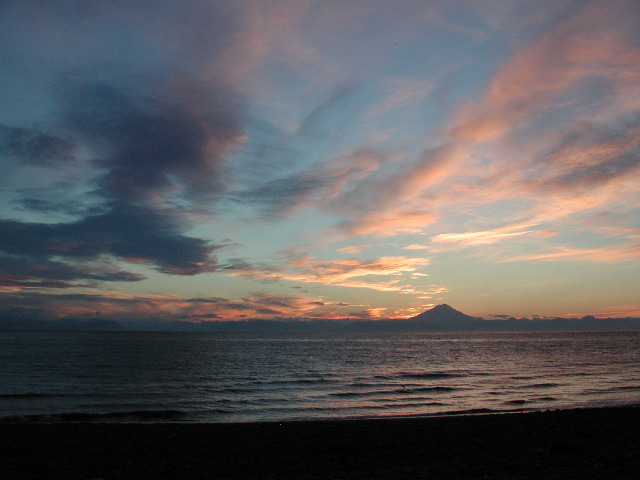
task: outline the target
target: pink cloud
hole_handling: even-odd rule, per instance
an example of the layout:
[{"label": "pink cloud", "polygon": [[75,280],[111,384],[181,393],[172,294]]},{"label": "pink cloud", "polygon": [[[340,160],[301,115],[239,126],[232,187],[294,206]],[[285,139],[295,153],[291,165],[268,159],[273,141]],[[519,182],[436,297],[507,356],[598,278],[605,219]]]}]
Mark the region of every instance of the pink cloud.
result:
[{"label": "pink cloud", "polygon": [[507,259],[506,261],[532,261],[539,260],[562,261],[577,261],[601,263],[630,262],[640,262],[640,243],[620,246],[595,248],[556,247],[549,251],[545,252],[521,255]]},{"label": "pink cloud", "polygon": [[637,69],[640,62],[640,51],[628,40],[634,26],[638,6],[624,1],[616,2],[616,8],[601,2],[593,2],[534,43],[517,52],[492,79],[485,97],[461,110],[452,130],[456,139],[476,142],[492,140],[536,120],[536,116],[557,108],[564,101],[571,101],[571,95],[579,90],[585,80],[591,78],[608,78],[617,92],[627,96],[622,90],[637,86]]},{"label": "pink cloud", "polygon": [[119,292],[95,290],[87,293],[69,294],[56,294],[34,293],[13,295],[23,301],[28,298],[31,305],[55,311],[57,316],[93,316],[98,311],[102,317],[118,319],[177,320],[206,321],[252,318],[301,317],[323,313],[327,307],[329,312],[344,312],[350,309],[349,305],[334,305],[318,296],[298,295],[282,295],[259,293],[252,293],[241,299],[228,299],[215,297],[188,298],[175,295],[128,294]]},{"label": "pink cloud", "polygon": [[[589,222],[589,213],[611,209],[629,211],[640,206],[640,195],[637,188],[640,174],[637,152],[640,147],[640,132],[629,115],[640,107],[640,52],[635,41],[639,5],[621,0],[614,8],[601,2],[590,3],[537,40],[519,50],[496,72],[483,96],[460,107],[447,128],[449,139],[440,147],[429,151],[412,164],[405,162],[392,172],[382,169],[364,178],[353,188],[342,191],[330,204],[332,210],[347,217],[342,226],[351,235],[392,235],[424,231],[460,212],[480,212],[483,206],[500,206],[500,227],[489,230],[469,230],[459,234],[442,233],[432,237],[437,244],[480,245],[529,236],[550,237],[556,227],[571,222]],[[605,89],[606,95],[593,91],[596,87]]]},{"label": "pink cloud", "polygon": [[433,212],[423,212],[396,210],[390,210],[384,211],[379,211],[371,212],[361,219],[346,222],[342,224],[343,229],[353,235],[359,235],[392,236],[402,233],[415,233],[423,231],[426,227],[432,224],[438,218]]},{"label": "pink cloud", "polygon": [[353,245],[341,248],[337,250],[338,253],[347,254],[352,254],[359,253],[363,250],[369,245],[365,244],[359,244],[357,245]]},{"label": "pink cloud", "polygon": [[534,230],[530,229],[535,224],[514,224],[490,230],[472,232],[439,234],[431,238],[431,243],[442,244],[452,244],[462,247],[493,244],[501,241],[523,236],[534,237],[547,237],[555,235],[556,232],[548,230]]},{"label": "pink cloud", "polygon": [[[404,276],[416,272],[421,268],[429,264],[429,260],[424,258],[392,257],[383,257],[373,260],[346,259],[342,260],[321,260],[309,255],[302,254],[288,260],[285,266],[280,268],[250,266],[229,270],[228,274],[250,278],[275,281],[285,280],[299,282],[338,286],[353,288],[365,288],[380,291],[422,293],[422,289],[417,289],[406,283],[402,283]],[[387,280],[381,280],[380,277],[392,277]],[[369,277],[379,277],[374,281]]]},{"label": "pink cloud", "polygon": [[403,248],[403,249],[410,250],[427,250],[430,248],[426,245],[418,244],[411,244],[404,247]]}]

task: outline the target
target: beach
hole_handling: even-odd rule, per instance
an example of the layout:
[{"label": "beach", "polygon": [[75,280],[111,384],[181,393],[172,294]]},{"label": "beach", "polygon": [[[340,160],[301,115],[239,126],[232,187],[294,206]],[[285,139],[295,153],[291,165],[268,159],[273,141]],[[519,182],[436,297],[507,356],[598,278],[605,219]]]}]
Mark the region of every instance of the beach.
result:
[{"label": "beach", "polygon": [[349,478],[468,478],[563,478],[636,478],[640,470],[640,407],[561,410],[529,413],[435,417],[250,423],[189,424],[185,423],[81,423],[7,422],[0,425],[0,468],[4,478],[23,479],[209,478],[213,479],[286,478],[330,479]]}]

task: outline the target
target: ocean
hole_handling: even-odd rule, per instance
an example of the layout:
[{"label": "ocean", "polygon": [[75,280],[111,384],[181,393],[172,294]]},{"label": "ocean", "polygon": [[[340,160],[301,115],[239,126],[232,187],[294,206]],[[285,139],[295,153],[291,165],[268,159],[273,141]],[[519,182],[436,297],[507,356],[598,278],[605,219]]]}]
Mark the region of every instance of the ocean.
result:
[{"label": "ocean", "polygon": [[165,332],[32,332],[0,331],[0,420],[58,421],[175,422],[243,422],[419,416],[492,413],[640,404],[640,331],[598,332],[331,333],[313,334]]}]

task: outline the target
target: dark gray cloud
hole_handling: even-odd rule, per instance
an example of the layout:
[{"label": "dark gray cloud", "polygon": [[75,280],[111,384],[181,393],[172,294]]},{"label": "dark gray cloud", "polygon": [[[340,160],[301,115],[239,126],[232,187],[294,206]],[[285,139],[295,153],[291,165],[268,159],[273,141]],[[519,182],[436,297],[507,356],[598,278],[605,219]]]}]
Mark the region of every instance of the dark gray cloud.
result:
[{"label": "dark gray cloud", "polygon": [[32,289],[19,292],[4,294],[3,299],[9,308],[20,308],[20,305],[28,304],[33,308],[43,308],[53,312],[59,307],[69,303],[75,303],[83,305],[89,305],[93,308],[102,306],[106,303],[125,306],[126,307],[134,307],[145,304],[149,304],[151,302],[135,297],[128,297],[104,296],[99,294],[87,293],[43,293]]},{"label": "dark gray cloud", "polygon": [[193,315],[191,315],[190,318],[202,318],[209,319],[222,318],[218,315],[213,313],[209,313],[207,314],[203,314],[197,315],[199,314]]},{"label": "dark gray cloud", "polygon": [[[193,226],[187,214],[212,208],[225,187],[225,165],[229,152],[243,137],[243,102],[232,66],[237,59],[228,56],[242,17],[238,8],[225,2],[194,1],[184,8],[172,1],[114,2],[63,0],[55,3],[27,0],[2,2],[0,12],[2,73],[0,77],[0,99],[17,113],[0,119],[0,158],[6,168],[19,167],[20,184],[8,198],[0,222],[0,271],[3,284],[57,288],[92,285],[105,281],[136,281],[144,277],[124,270],[117,262],[141,263],[168,275],[193,275],[217,269],[216,243],[185,234]],[[32,183],[25,180],[23,173],[34,175]]]},{"label": "dark gray cloud", "polygon": [[235,200],[241,203],[245,203],[257,205],[265,215],[277,215],[283,213],[288,209],[296,206],[300,203],[307,199],[315,192],[329,183],[329,179],[317,177],[305,174],[294,174],[290,176],[279,178],[269,181],[250,190],[239,192],[234,196]]},{"label": "dark gray cloud", "polygon": [[[64,214],[76,217],[82,217],[88,215],[94,215],[105,211],[105,207],[99,204],[91,205],[95,198],[91,198],[75,197],[67,200],[63,199],[37,198],[30,197],[26,198],[18,199],[13,202],[19,209],[42,213]],[[45,192],[31,191],[24,194],[32,195],[40,193],[50,195],[52,192]]]},{"label": "dark gray cloud", "polygon": [[253,310],[254,306],[247,304],[231,302],[225,305],[226,308],[237,311]]},{"label": "dark gray cloud", "polygon": [[[139,279],[124,272],[95,275],[87,270],[56,261],[53,257],[61,257],[71,261],[84,261],[108,257],[149,264],[165,274],[190,275],[215,270],[216,260],[212,253],[217,247],[204,240],[182,234],[187,227],[179,211],[170,205],[177,190],[183,204],[199,205],[220,188],[219,166],[224,159],[226,145],[241,129],[233,116],[206,118],[195,117],[182,109],[154,102],[137,105],[125,95],[106,85],[84,85],[74,91],[64,106],[65,127],[102,156],[93,162],[103,173],[94,192],[102,211],[69,223],[33,223],[10,220],[0,220],[0,251],[20,258],[22,265],[29,259],[40,267],[37,272],[32,268],[15,268],[16,262],[5,262],[5,275],[13,274],[16,281],[25,282],[30,272],[33,280],[51,279],[68,280],[79,278],[116,281]],[[24,161],[51,164],[71,157],[71,143],[40,134],[33,130],[6,127],[2,129],[4,150]],[[33,198],[25,198],[20,200],[23,208],[52,212],[58,207],[67,213],[69,205]],[[212,143],[221,147],[219,152],[210,148]]]},{"label": "dark gray cloud", "polygon": [[[107,262],[91,262],[87,264],[72,264],[43,256],[39,259],[28,255],[0,255],[0,285],[17,287],[66,288],[78,286],[91,286],[91,282],[114,281],[137,281],[145,278],[141,275],[124,271]],[[78,283],[79,280],[86,283]]]},{"label": "dark gray cloud", "polygon": [[591,188],[600,184],[610,182],[639,167],[640,147],[640,139],[637,133],[640,114],[636,113],[621,118],[614,124],[603,124],[592,122],[584,122],[567,132],[556,145],[541,157],[538,162],[555,165],[554,175],[548,179],[540,180],[536,178],[530,182],[548,188],[574,188],[578,187]]},{"label": "dark gray cloud", "polygon": [[254,311],[259,315],[281,315],[284,313],[283,312],[276,310],[268,308],[258,308]]},{"label": "dark gray cloud", "polygon": [[92,147],[101,157],[96,160],[97,166],[106,171],[99,184],[99,192],[104,198],[135,202],[146,201],[160,193],[179,195],[193,201],[212,196],[222,190],[221,166],[229,150],[243,132],[237,112],[232,112],[232,106],[224,106],[224,100],[210,99],[205,92],[202,101],[209,104],[205,113],[193,111],[188,105],[177,103],[172,104],[160,98],[132,97],[110,85],[78,82],[65,87],[62,106],[68,126]]},{"label": "dark gray cloud", "polygon": [[[0,22],[5,40],[0,47],[4,65],[0,79],[1,97],[22,106],[11,122],[4,117],[0,126],[0,158],[7,169],[21,165],[26,173],[36,172],[32,183],[15,190],[5,205],[15,209],[0,219],[0,271],[3,284],[57,288],[92,285],[105,281],[135,281],[143,278],[116,265],[121,261],[141,263],[168,275],[193,275],[217,270],[217,243],[185,234],[192,226],[187,216],[189,212],[211,210],[226,187],[227,156],[243,137],[243,101],[228,60],[220,60],[230,50],[241,18],[237,9],[222,2],[193,1],[188,8],[177,8],[176,2],[38,2],[4,2],[0,12]],[[14,102],[7,92],[15,92]],[[51,218],[42,222],[43,214]]]},{"label": "dark gray cloud", "polygon": [[21,162],[32,164],[52,166],[60,162],[69,162],[75,159],[75,146],[73,142],[59,137],[41,132],[33,128],[13,127],[4,125],[0,125],[0,156],[10,156]]},{"label": "dark gray cloud", "polygon": [[193,297],[195,298],[190,298],[185,300],[186,303],[204,303],[215,304],[224,303],[228,301],[227,299],[220,297]]},{"label": "dark gray cloud", "polygon": [[191,275],[216,270],[216,261],[212,254],[216,247],[203,240],[182,235],[180,222],[169,213],[161,213],[146,207],[139,207],[127,204],[115,204],[110,211],[101,215],[89,216],[76,222],[50,224],[21,222],[6,220],[0,221],[0,228],[3,232],[0,242],[0,250],[9,254],[32,258],[35,261],[47,260],[51,266],[58,265],[50,258],[59,257],[79,261],[107,256],[139,263],[150,264],[163,273],[182,275]]}]

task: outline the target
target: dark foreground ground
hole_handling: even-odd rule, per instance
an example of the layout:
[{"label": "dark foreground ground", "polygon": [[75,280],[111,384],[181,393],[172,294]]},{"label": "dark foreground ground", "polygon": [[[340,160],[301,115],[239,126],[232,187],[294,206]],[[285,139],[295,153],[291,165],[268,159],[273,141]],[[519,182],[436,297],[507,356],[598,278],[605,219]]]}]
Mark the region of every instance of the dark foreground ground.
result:
[{"label": "dark foreground ground", "polygon": [[452,417],[373,420],[234,424],[138,424],[76,423],[44,424],[40,423],[0,424],[0,476],[7,479],[119,479],[123,478],[228,479],[347,478],[530,479],[640,479],[640,408],[621,408],[556,411],[539,413]]}]

